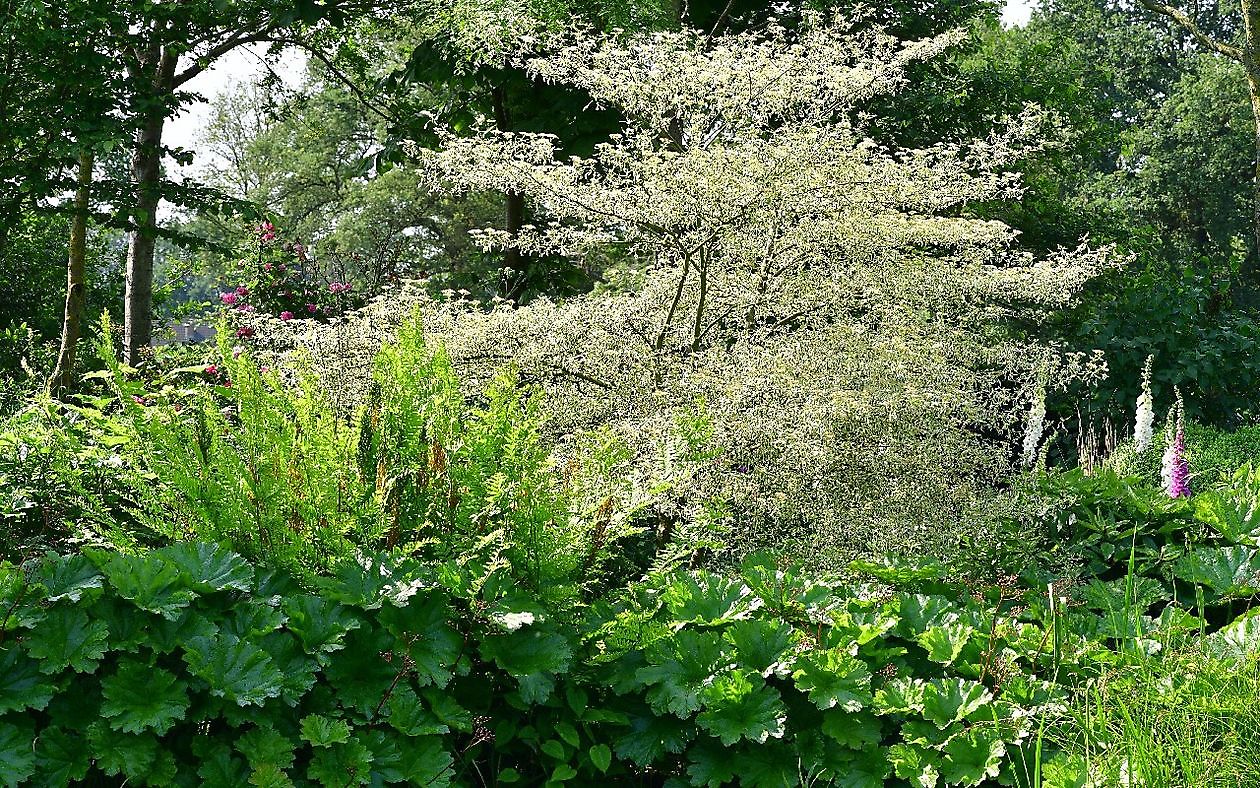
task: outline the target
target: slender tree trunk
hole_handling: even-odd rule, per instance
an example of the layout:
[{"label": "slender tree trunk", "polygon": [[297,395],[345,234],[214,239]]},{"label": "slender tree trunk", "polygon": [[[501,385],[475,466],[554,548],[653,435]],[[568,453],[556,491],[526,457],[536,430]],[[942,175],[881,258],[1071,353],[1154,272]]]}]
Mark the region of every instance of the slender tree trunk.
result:
[{"label": "slender tree trunk", "polygon": [[[503,269],[500,276],[500,295],[504,298],[519,302],[524,295],[529,277],[530,260],[515,245],[505,249]],[[514,240],[524,225],[525,215],[525,197],[516,191],[508,191],[505,195],[505,229]],[[511,122],[507,111],[504,90],[500,87],[494,87],[492,94],[493,107],[498,130],[504,132],[511,131]]]},{"label": "slender tree trunk", "polygon": [[151,103],[145,110],[144,121],[137,136],[131,167],[131,179],[136,188],[136,202],[134,208],[134,228],[129,235],[125,296],[124,363],[137,368],[143,360],[152,340],[153,272],[157,225],[157,210],[160,203],[162,138],[166,116],[165,101],[172,93],[179,56],[169,48],[154,47],[151,61],[152,70],[147,75],[152,91],[143,99]]},{"label": "slender tree trunk", "polygon": [[1247,279],[1254,279],[1260,270],[1260,74],[1253,75],[1249,74],[1248,81],[1255,128],[1255,158],[1253,176],[1253,203],[1252,207],[1253,227],[1253,250],[1248,259],[1248,269],[1245,273]]},{"label": "slender tree trunk", "polygon": [[1252,111],[1255,134],[1254,146],[1252,207],[1253,243],[1252,253],[1247,258],[1243,275],[1244,281],[1253,282],[1260,281],[1260,63],[1247,63],[1247,72],[1250,102]]},{"label": "slender tree trunk", "polygon": [[1260,278],[1260,4],[1255,0],[1241,0],[1240,4],[1244,23],[1244,42],[1240,58],[1247,74],[1250,100],[1255,128],[1255,157],[1253,174],[1253,200],[1252,209],[1253,231],[1253,248],[1245,263],[1246,268],[1242,273],[1243,281],[1254,285]]},{"label": "slender tree trunk", "polygon": [[158,115],[149,117],[139,135],[130,174],[138,192],[134,212],[135,226],[129,237],[126,273],[124,346],[124,362],[132,367],[139,366],[152,337],[153,269],[157,224],[156,213],[160,200],[161,138],[165,117]]},{"label": "slender tree trunk", "polygon": [[79,155],[77,185],[74,201],[75,214],[72,221],[67,266],[67,286],[60,349],[56,365],[49,382],[49,394],[63,400],[74,388],[77,347],[81,334],[86,301],[86,241],[90,194],[94,156],[93,151],[87,150]]},{"label": "slender tree trunk", "polygon": [[[525,292],[529,277],[529,265],[528,260],[517,247],[513,246],[506,250],[501,287],[503,297],[519,302]],[[524,196],[516,192],[507,192],[506,199],[505,229],[514,238],[518,235],[524,223],[525,207]]]}]

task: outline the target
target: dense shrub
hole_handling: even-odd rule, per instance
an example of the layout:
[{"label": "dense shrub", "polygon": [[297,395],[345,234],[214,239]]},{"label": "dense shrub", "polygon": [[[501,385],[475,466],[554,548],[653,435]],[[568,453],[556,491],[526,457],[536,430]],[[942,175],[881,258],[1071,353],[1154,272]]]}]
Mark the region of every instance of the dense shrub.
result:
[{"label": "dense shrub", "polygon": [[47,376],[51,373],[56,357],[56,349],[50,341],[44,340],[31,328],[24,323],[0,328],[0,416],[8,415],[20,408],[23,402],[45,384]]},{"label": "dense shrub", "polygon": [[[459,134],[437,128],[439,146],[415,152],[420,184],[443,197],[506,191],[530,205],[530,222],[512,230],[483,229],[475,238],[486,252],[569,260],[600,270],[610,257],[620,261],[594,292],[559,302],[539,298],[524,306],[419,299],[426,331],[444,343],[461,378],[478,388],[509,364],[540,387],[555,436],[582,430],[611,430],[629,444],[640,469],[656,462],[655,448],[701,400],[711,418],[716,456],[656,513],[662,520],[703,528],[719,523],[736,554],[773,546],[826,565],[872,551],[941,552],[984,529],[989,492],[1012,472],[1011,446],[1042,383],[1061,386],[1098,368],[1083,356],[1065,357],[1015,331],[1072,304],[1081,286],[1113,260],[1106,250],[1062,250],[1038,260],[1015,249],[1011,227],[971,217],[967,205],[1019,196],[1018,179],[1006,170],[1018,155],[1043,144],[1040,113],[1029,109],[982,139],[912,150],[888,149],[871,141],[870,103],[903,89],[912,65],[941,53],[960,40],[957,32],[908,43],[827,13],[807,13],[796,24],[707,33],[685,28],[647,35],[577,30],[494,40],[494,55],[538,80],[589,94],[594,105],[625,118],[620,132],[577,156],[549,134],[475,126]],[[259,324],[258,336],[280,350],[309,348],[327,385],[352,409],[367,396],[364,369],[385,335],[376,328],[398,323],[402,295],[392,293],[366,314],[334,327]]]},{"label": "dense shrub", "polygon": [[[861,329],[834,328],[824,334],[783,336],[783,347],[751,342],[693,353],[659,384],[653,378],[654,354],[622,331],[653,322],[647,301],[638,297],[589,296],[558,303],[540,299],[521,309],[501,304],[488,310],[465,301],[432,299],[415,287],[373,303],[344,322],[323,326],[271,323],[260,333],[260,351],[276,365],[310,362],[340,413],[352,413],[369,399],[375,353],[401,331],[418,329],[445,349],[463,385],[472,396],[509,364],[540,390],[546,442],[563,450],[573,435],[594,432],[614,434],[629,450],[628,464],[642,478],[660,473],[662,452],[678,444],[678,425],[700,412],[709,426],[704,460],[675,480],[674,493],[653,503],[652,515],[699,531],[720,528],[733,556],[764,549],[783,550],[826,567],[883,549],[942,554],[956,549],[960,539],[978,540],[990,533],[995,488],[1012,472],[1009,442],[1027,407],[1010,399],[1024,396],[1005,389],[991,397],[981,390],[1002,385],[996,368],[967,369],[993,361],[993,354],[958,351],[951,337],[914,332],[884,341]],[[1089,359],[1073,358],[1050,363],[1062,380],[1087,372]]]},{"label": "dense shrub", "polygon": [[286,242],[281,239],[279,232],[270,222],[265,222],[255,231],[254,248],[237,261],[232,272],[235,278],[217,298],[235,319],[237,336],[244,339],[254,335],[253,316],[262,314],[286,321],[295,319],[327,321],[363,304],[363,298],[345,274],[322,269],[300,242]]},{"label": "dense shrub", "polygon": [[[1260,648],[1260,617],[1250,608],[1260,593],[1260,474],[1246,469],[1183,500],[1111,471],[1038,476],[1042,517],[1013,523],[1013,536],[958,564],[873,558],[855,563],[850,576],[822,576],[779,559],[755,555],[727,574],[691,569],[718,543],[655,534],[641,518],[657,496],[669,498],[673,476],[637,478],[626,444],[610,432],[587,434],[553,452],[543,439],[538,394],[509,370],[478,394],[463,390],[449,360],[413,322],[377,355],[373,382],[352,430],[310,380],[294,373],[264,372],[226,345],[220,367],[179,370],[158,391],[136,395],[120,367],[112,371],[124,409],[116,418],[85,406],[63,411],[117,426],[119,433],[85,431],[78,445],[47,444],[55,456],[121,456],[147,530],[109,534],[126,551],[93,548],[5,565],[0,574],[0,783],[54,785],[83,779],[160,785],[415,784],[799,785],[1076,786],[1105,774],[1082,756],[1099,748],[1103,728],[1083,729],[1077,711],[1115,671],[1193,649],[1218,666],[1247,666]],[[711,461],[714,428],[700,405],[677,423],[665,459],[698,473]],[[84,500],[84,512],[126,514],[137,505],[70,488],[60,500]],[[629,557],[640,538],[649,540],[641,561]],[[146,540],[178,542],[153,551],[140,546]]]},{"label": "dense shrub", "polygon": [[1254,414],[1259,403],[1253,382],[1260,369],[1256,351],[1260,346],[1260,325],[1253,310],[1229,303],[1243,296],[1229,293],[1229,282],[1209,272],[1210,266],[1167,262],[1144,258],[1125,270],[1109,273],[1091,282],[1078,306],[1057,319],[1062,338],[1074,347],[1104,350],[1110,375],[1096,386],[1079,390],[1059,404],[1064,411],[1083,410],[1094,415],[1128,420],[1139,392],[1142,368],[1150,354],[1155,354],[1152,385],[1159,408],[1171,406],[1177,385],[1185,394],[1188,415],[1202,423],[1234,428]]},{"label": "dense shrub", "polygon": [[61,549],[72,543],[99,543],[107,538],[130,542],[130,536],[118,526],[130,501],[128,487],[118,475],[124,461],[119,448],[129,439],[124,424],[111,420],[89,404],[67,405],[38,397],[12,415],[0,417],[0,560],[19,560],[50,548]]}]

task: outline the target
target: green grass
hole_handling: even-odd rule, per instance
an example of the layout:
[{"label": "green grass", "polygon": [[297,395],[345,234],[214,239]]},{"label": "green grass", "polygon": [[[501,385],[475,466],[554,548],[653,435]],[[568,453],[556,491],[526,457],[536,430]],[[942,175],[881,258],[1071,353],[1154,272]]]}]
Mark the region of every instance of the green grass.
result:
[{"label": "green grass", "polygon": [[1059,744],[1068,752],[1083,757],[1089,765],[1090,784],[1101,786],[1137,786],[1193,788],[1254,786],[1260,782],[1260,662],[1255,655],[1242,662],[1223,660],[1193,648],[1162,655],[1149,656],[1116,668],[1083,688],[1058,731]]}]

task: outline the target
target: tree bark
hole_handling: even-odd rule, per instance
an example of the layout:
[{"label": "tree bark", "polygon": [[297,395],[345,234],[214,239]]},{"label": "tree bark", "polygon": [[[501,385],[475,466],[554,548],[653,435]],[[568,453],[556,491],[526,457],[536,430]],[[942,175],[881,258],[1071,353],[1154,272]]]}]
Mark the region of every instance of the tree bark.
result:
[{"label": "tree bark", "polygon": [[87,227],[90,210],[90,194],[94,156],[92,150],[81,152],[78,163],[77,186],[74,199],[74,216],[72,221],[67,266],[67,284],[61,341],[57,363],[49,381],[49,394],[62,400],[74,389],[77,346],[81,336],[86,300],[86,243]]},{"label": "tree bark", "polygon": [[[504,298],[519,302],[525,293],[529,277],[529,263],[518,247],[512,246],[505,251],[504,268],[501,278],[501,293]],[[525,205],[524,196],[517,192],[508,191],[506,195],[505,229],[515,239],[524,225]]]},{"label": "tree bark", "polygon": [[1260,68],[1248,68],[1249,92],[1255,130],[1255,159],[1253,163],[1253,203],[1252,208],[1253,230],[1253,249],[1246,262],[1246,269],[1243,273],[1246,280],[1255,281],[1260,273]]},{"label": "tree bark", "polygon": [[131,176],[138,192],[133,214],[135,225],[129,236],[126,272],[125,299],[124,363],[137,368],[141,364],[152,337],[153,269],[157,227],[156,212],[160,202],[161,138],[164,122],[163,115],[147,119],[137,139],[137,145],[132,161]]},{"label": "tree bark", "polygon": [[1250,100],[1255,128],[1255,157],[1253,173],[1253,203],[1252,208],[1253,230],[1253,245],[1252,254],[1248,256],[1243,273],[1244,281],[1255,284],[1260,278],[1260,3],[1255,0],[1241,0],[1241,7],[1244,23],[1244,44],[1242,62],[1247,74]]},{"label": "tree bark", "polygon": [[[503,268],[500,275],[499,290],[502,297],[519,303],[525,293],[529,277],[529,260],[516,245],[505,248]],[[525,200],[523,195],[514,191],[506,191],[505,196],[505,229],[514,242],[523,226],[525,218]],[[504,90],[500,87],[495,87],[492,92],[493,109],[495,114],[497,129],[502,132],[511,131],[511,122],[507,111]]]},{"label": "tree bark", "polygon": [[131,179],[136,188],[136,202],[133,210],[134,226],[129,235],[125,292],[124,363],[137,368],[143,361],[152,340],[153,298],[153,268],[157,229],[157,211],[161,197],[161,180],[162,138],[166,116],[165,101],[173,91],[178,55],[168,47],[159,49],[150,76],[151,93],[143,99],[150,104],[145,111],[143,123],[137,136],[131,167]]}]

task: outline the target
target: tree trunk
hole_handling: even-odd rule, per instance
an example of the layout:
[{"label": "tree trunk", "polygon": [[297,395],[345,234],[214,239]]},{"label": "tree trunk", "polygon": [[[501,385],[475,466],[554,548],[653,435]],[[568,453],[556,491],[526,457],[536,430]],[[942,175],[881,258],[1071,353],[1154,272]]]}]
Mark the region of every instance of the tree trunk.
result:
[{"label": "tree trunk", "polygon": [[86,301],[86,239],[94,153],[89,150],[81,153],[79,158],[77,184],[74,200],[75,213],[72,221],[67,266],[67,284],[61,343],[57,363],[49,382],[49,394],[62,400],[74,389],[77,346],[81,335]]},{"label": "tree trunk", "polygon": [[147,119],[138,137],[131,168],[132,180],[138,190],[133,214],[135,225],[129,236],[126,272],[124,345],[124,364],[135,367],[140,365],[152,339],[153,270],[157,223],[156,213],[160,200],[161,152],[161,139],[165,118],[160,114]]},{"label": "tree trunk", "polygon": [[[501,277],[500,289],[502,297],[519,302],[525,293],[529,278],[528,261],[517,246],[511,246],[505,252],[504,267]],[[518,235],[524,223],[525,203],[523,195],[509,191],[506,195],[506,204],[505,229],[514,239]]]},{"label": "tree trunk", "polygon": [[1257,283],[1260,272],[1260,4],[1253,0],[1241,0],[1240,4],[1243,18],[1244,43],[1239,57],[1247,75],[1250,100],[1255,128],[1255,160],[1253,164],[1253,202],[1252,206],[1253,238],[1252,254],[1247,257],[1242,274],[1243,282],[1253,286]]},{"label": "tree trunk", "polygon": [[1253,200],[1252,209],[1253,231],[1253,248],[1245,263],[1246,268],[1242,273],[1243,280],[1247,282],[1255,282],[1260,274],[1260,68],[1248,67],[1248,83],[1255,130],[1255,149],[1253,167]]},{"label": "tree trunk", "polygon": [[129,237],[126,273],[125,300],[124,363],[133,367],[139,366],[148,350],[152,337],[153,285],[153,268],[157,226],[157,209],[160,203],[162,138],[167,111],[165,105],[174,88],[179,55],[170,48],[155,46],[143,72],[152,92],[140,99],[149,105],[144,108],[144,121],[138,133],[131,168],[131,179],[136,188],[136,201],[133,212],[134,226]]},{"label": "tree trunk", "polygon": [[[500,273],[499,290],[502,297],[519,303],[525,292],[529,277],[529,259],[514,245],[505,250],[503,268]],[[514,242],[524,224],[525,210],[525,200],[523,195],[514,191],[507,191],[505,195],[505,229]],[[511,131],[511,122],[507,111],[504,90],[500,87],[495,87],[492,92],[493,107],[498,130],[502,132]]]}]

